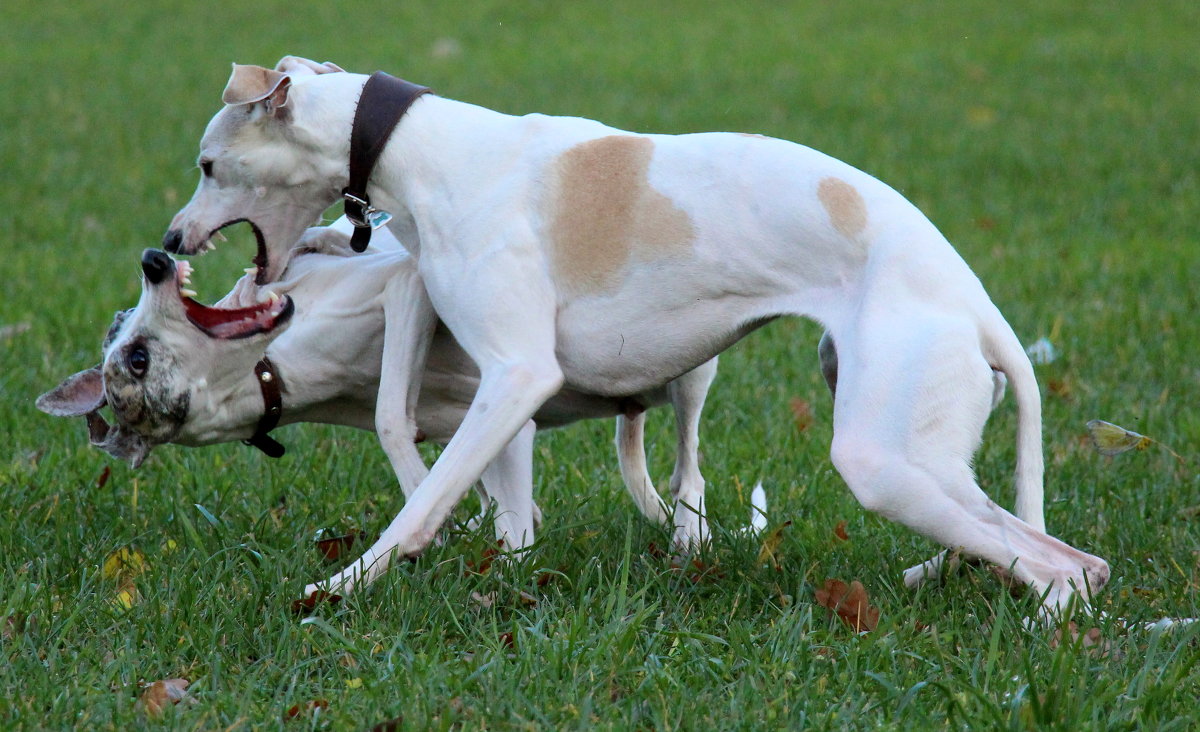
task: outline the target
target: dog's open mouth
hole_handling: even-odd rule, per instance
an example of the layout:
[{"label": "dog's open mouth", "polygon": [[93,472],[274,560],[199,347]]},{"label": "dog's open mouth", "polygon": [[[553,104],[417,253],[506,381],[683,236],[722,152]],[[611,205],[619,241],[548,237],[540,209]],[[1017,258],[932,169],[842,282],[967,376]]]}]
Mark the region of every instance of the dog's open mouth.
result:
[{"label": "dog's open mouth", "polygon": [[289,319],[294,311],[294,303],[288,295],[280,296],[272,292],[266,301],[248,307],[224,308],[207,306],[193,299],[195,293],[182,287],[189,282],[192,267],[186,262],[177,262],[178,274],[176,283],[179,288],[178,294],[183,305],[186,319],[211,338],[230,340],[244,338],[271,331]]},{"label": "dog's open mouth", "polygon": [[213,241],[214,237],[222,241],[226,240],[222,230],[240,223],[246,223],[253,232],[256,242],[256,253],[251,261],[255,268],[255,284],[261,286],[266,284],[268,280],[268,266],[269,262],[265,238],[259,227],[246,217],[228,221],[218,226],[210,232],[205,240],[197,249],[197,254],[203,254],[215,248]]}]

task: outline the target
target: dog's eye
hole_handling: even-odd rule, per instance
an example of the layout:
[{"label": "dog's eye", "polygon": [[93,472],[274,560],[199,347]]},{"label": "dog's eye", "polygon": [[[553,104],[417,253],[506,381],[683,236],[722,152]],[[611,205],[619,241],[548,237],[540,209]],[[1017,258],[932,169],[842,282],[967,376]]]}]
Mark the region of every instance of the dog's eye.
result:
[{"label": "dog's eye", "polygon": [[213,173],[213,160],[201,160],[200,165],[202,172],[205,177],[212,177]]},{"label": "dog's eye", "polygon": [[138,346],[129,351],[126,357],[126,364],[132,374],[136,377],[140,378],[145,375],[149,364],[149,356],[144,347]]}]

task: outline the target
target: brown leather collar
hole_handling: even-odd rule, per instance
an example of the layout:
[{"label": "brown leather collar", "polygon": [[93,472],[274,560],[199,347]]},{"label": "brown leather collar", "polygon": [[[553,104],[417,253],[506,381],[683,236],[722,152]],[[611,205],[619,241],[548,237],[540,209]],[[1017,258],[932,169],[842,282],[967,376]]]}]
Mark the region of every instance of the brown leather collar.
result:
[{"label": "brown leather collar", "polygon": [[285,452],[285,448],[267,434],[278,425],[282,412],[282,399],[283,383],[273,363],[265,356],[254,366],[254,372],[259,385],[264,404],[264,412],[257,425],[255,432],[251,438],[243,440],[244,444],[258,448],[270,458],[280,458]]},{"label": "brown leather collar", "polygon": [[360,95],[351,132],[348,186],[342,190],[346,218],[355,226],[350,245],[355,252],[362,252],[368,246],[372,230],[387,223],[391,215],[373,207],[366,190],[373,169],[393,130],[412,103],[429,89],[378,71],[369,77]]}]

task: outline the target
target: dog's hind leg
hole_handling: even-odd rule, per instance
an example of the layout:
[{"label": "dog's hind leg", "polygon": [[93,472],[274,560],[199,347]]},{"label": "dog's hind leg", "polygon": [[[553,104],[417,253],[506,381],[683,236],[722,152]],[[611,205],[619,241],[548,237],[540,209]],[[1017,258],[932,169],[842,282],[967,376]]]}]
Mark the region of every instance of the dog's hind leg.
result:
[{"label": "dog's hind leg", "polygon": [[1104,560],[1081,552],[1025,523],[989,500],[975,482],[970,460],[978,447],[994,390],[990,366],[980,353],[978,332],[972,321],[939,312],[886,316],[875,310],[869,322],[859,322],[856,331],[838,334],[838,392],[835,400],[833,462],[862,505],[948,547],[1012,570],[1014,576],[1043,595],[1047,611],[1062,609],[1076,591],[1084,598],[1107,581],[1110,572]]},{"label": "dog's hind leg", "polygon": [[675,528],[674,543],[677,549],[684,551],[696,550],[710,539],[706,518],[705,495],[705,482],[699,468],[699,426],[701,414],[709,388],[716,374],[718,360],[714,358],[679,377],[667,386],[676,417],[677,444],[676,461],[670,484],[671,493],[675,501],[672,520]]}]

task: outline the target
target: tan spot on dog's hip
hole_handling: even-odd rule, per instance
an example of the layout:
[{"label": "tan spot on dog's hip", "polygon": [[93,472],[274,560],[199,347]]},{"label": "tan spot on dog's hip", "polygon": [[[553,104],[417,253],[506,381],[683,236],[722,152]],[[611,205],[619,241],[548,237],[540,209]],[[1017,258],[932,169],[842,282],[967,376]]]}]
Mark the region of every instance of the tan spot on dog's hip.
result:
[{"label": "tan spot on dog's hip", "polygon": [[838,178],[828,177],[821,180],[818,186],[818,198],[825,209],[834,228],[845,237],[853,237],[859,234],[865,229],[867,221],[866,205],[860,193],[850,184]]},{"label": "tan spot on dog's hip", "polygon": [[686,254],[691,250],[695,232],[690,217],[670,199],[649,185],[647,175],[654,147],[649,138],[633,136],[610,136],[581,143],[565,151],[554,164],[549,229],[552,265],[556,281],[568,292],[580,294],[610,291],[618,285],[631,259],[645,261]]}]

